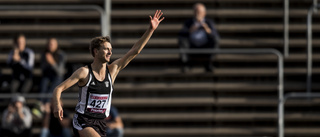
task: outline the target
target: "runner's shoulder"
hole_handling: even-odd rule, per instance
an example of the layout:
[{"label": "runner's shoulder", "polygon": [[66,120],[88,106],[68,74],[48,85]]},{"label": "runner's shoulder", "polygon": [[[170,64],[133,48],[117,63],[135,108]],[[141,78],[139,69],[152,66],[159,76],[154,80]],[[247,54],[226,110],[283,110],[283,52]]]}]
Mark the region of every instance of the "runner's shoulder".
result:
[{"label": "runner's shoulder", "polygon": [[86,78],[89,72],[89,70],[87,66],[83,66],[85,67],[80,67],[80,68],[76,70],[74,74],[78,76],[80,78]]}]

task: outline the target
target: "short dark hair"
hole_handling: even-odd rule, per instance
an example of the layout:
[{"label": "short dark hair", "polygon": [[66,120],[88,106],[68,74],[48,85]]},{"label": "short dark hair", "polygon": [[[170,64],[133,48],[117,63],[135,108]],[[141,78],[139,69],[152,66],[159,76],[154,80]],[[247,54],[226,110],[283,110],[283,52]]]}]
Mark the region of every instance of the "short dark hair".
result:
[{"label": "short dark hair", "polygon": [[194,11],[198,6],[203,6],[206,10],[206,6],[202,3],[198,2],[200,3],[195,3],[193,6]]},{"label": "short dark hair", "polygon": [[94,50],[95,48],[98,49],[102,46],[103,46],[104,43],[107,42],[111,43],[111,39],[110,36],[104,36],[106,37],[101,36],[97,37],[96,37],[92,39],[90,45],[89,50],[90,48],[90,52],[94,58],[95,54],[94,56]]},{"label": "short dark hair", "polygon": [[18,44],[18,39],[21,37],[25,37],[25,35],[21,33],[16,35],[15,35],[13,39],[13,43],[16,44]]}]

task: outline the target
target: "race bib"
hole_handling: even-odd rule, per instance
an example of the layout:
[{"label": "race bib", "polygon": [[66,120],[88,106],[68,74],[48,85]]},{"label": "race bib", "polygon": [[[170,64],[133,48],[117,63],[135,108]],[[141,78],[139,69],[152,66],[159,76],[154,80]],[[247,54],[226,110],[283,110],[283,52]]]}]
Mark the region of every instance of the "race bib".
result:
[{"label": "race bib", "polygon": [[89,93],[89,95],[87,107],[87,111],[91,113],[105,113],[107,106],[109,95],[110,94],[97,94]]}]

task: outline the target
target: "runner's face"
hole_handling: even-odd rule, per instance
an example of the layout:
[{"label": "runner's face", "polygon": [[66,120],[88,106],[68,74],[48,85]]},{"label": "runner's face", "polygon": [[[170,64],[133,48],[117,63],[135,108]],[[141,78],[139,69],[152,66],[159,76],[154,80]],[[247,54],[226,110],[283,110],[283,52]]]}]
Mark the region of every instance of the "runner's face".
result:
[{"label": "runner's face", "polygon": [[98,55],[102,62],[110,62],[110,60],[112,53],[112,47],[110,43],[109,42],[105,42],[103,46],[100,47],[100,49],[98,49]]}]

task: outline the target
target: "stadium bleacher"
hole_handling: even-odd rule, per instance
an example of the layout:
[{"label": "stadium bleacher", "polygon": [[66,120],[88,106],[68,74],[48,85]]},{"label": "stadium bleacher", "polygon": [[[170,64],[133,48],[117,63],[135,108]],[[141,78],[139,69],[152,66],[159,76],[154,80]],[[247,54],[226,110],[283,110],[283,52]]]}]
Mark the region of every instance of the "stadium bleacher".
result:
[{"label": "stadium bleacher", "polygon": [[[270,54],[244,55],[236,54],[223,54],[215,55],[214,59],[215,69],[213,73],[207,73],[199,67],[193,68],[190,73],[181,73],[179,54],[146,54],[142,53],[120,74],[115,83],[115,91],[112,103],[117,107],[125,125],[125,137],[151,136],[156,137],[213,137],[244,137],[277,136],[277,107],[278,103],[277,66],[277,56]],[[192,17],[192,5],[197,2],[203,2],[207,7],[207,16],[214,19],[221,38],[220,49],[239,48],[243,49],[250,48],[273,48],[283,52],[283,0],[112,0],[111,27],[112,44],[114,49],[112,60],[122,56],[115,49],[129,49],[137,41],[147,28],[149,16],[157,9],[162,9],[166,18],[156,31],[145,49],[178,49],[177,34],[186,19]],[[100,17],[98,12],[90,10],[82,11],[57,11],[53,10],[43,11],[25,11],[8,10],[0,12],[0,59],[1,71],[5,80],[10,79],[11,70],[6,65],[7,54],[12,47],[12,37],[18,33],[25,33],[27,40],[27,46],[35,50],[36,58],[34,84],[31,93],[39,93],[38,85],[41,78],[40,61],[40,54],[44,49],[47,37],[57,37],[60,48],[67,53],[68,62],[67,69],[69,73],[79,66],[93,61],[88,49],[90,39],[100,35]],[[312,4],[312,0],[290,0],[290,56],[284,59],[285,92],[305,92],[306,88],[306,21],[307,11]],[[318,123],[320,119],[319,114],[320,99],[315,98],[306,100],[296,99],[291,99],[286,103],[285,114],[285,131],[286,137],[314,137],[319,136],[320,132]],[[0,5],[98,5],[103,7],[104,0],[1,0]],[[320,73],[320,43],[318,39],[320,30],[319,21],[319,15],[315,14],[313,22],[313,46],[314,50],[313,61],[313,91],[319,91],[320,86],[316,84],[320,81],[317,77]],[[76,97],[64,99],[65,108],[73,110],[77,101]],[[35,118],[33,124],[33,131],[35,136],[40,133],[41,120]],[[26,101],[31,108],[37,100],[33,98]],[[64,92],[77,93],[77,87],[73,87]],[[9,93],[8,87],[1,87],[2,93]],[[5,108],[6,104],[1,103],[0,108]]]}]

